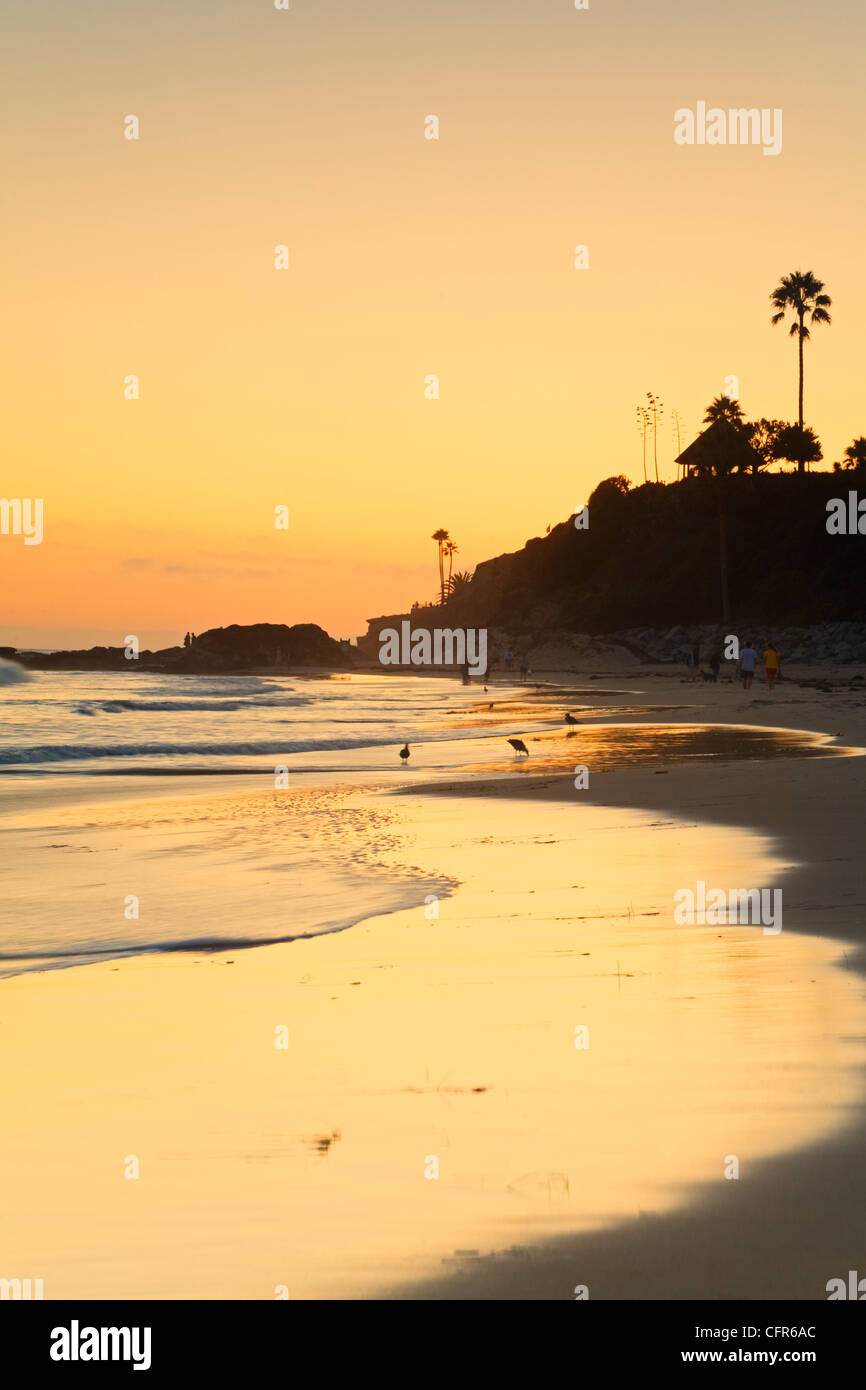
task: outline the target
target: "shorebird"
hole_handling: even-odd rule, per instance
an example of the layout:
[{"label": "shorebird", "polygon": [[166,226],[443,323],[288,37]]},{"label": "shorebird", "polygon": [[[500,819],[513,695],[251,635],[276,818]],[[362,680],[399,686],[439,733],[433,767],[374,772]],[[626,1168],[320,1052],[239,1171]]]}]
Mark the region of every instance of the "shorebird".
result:
[{"label": "shorebird", "polygon": [[516,753],[522,753],[528,756],[529,755],[529,751],[523,741],[519,739],[508,739],[509,744],[514,748]]},{"label": "shorebird", "polygon": [[404,764],[405,765],[410,755],[409,747],[407,742],[400,751],[399,755]]},{"label": "shorebird", "polygon": [[564,719],[564,723],[574,725],[580,723],[570,712],[566,712]]}]

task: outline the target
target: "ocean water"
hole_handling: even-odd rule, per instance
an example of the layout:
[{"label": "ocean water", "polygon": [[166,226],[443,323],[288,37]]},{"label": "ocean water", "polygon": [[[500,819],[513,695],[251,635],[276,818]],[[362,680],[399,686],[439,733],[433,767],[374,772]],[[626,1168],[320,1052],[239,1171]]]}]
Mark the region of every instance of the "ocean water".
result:
[{"label": "ocean water", "polygon": [[[456,679],[352,674],[329,678],[164,676],[150,673],[31,673],[6,661],[0,664],[0,858],[4,870],[0,908],[0,975],[155,952],[227,950],[344,930],[372,916],[403,910],[455,891],[458,880],[446,870],[433,876],[413,863],[410,841],[397,861],[390,852],[401,826],[401,798],[378,797],[359,806],[357,793],[409,788],[443,780],[467,788],[478,776],[506,778],[535,771],[571,777],[575,760],[603,769],[634,761],[769,756],[775,751],[819,752],[818,740],[740,728],[603,722],[613,694],[631,697],[639,692],[593,691],[594,706],[567,702],[595,725],[566,730],[558,707],[564,692],[537,693],[508,684],[464,686]],[[517,758],[506,740],[517,733],[530,741],[531,758]],[[407,766],[398,754],[407,739],[412,752]]]},{"label": "ocean water", "polygon": [[[90,774],[236,772],[272,769],[277,761],[299,772],[329,773],[401,766],[397,751],[404,741],[427,746],[426,767],[459,763],[459,757],[430,754],[429,744],[454,742],[462,731],[440,727],[452,710],[467,711],[484,695],[478,684],[468,689],[458,680],[353,675],[322,678],[227,676],[166,676],[142,672],[26,672],[10,663],[0,663],[0,770],[53,774],[73,770]],[[467,720],[462,736],[473,732],[473,721]],[[514,688],[498,686],[498,698]]]},{"label": "ocean water", "polygon": [[[370,677],[307,679],[272,677],[167,677],[144,673],[27,673],[5,662],[0,689],[0,851],[4,864],[4,889],[0,911],[0,975],[157,951],[222,950],[345,929],[366,917],[414,905],[426,891],[449,892],[447,878],[421,885],[411,865],[396,869],[380,863],[397,810],[356,810],[346,804],[352,788],[435,776],[467,760],[456,747],[475,734],[472,711],[479,692],[453,680]],[[408,769],[398,755],[407,738],[414,752]],[[277,785],[276,768],[288,768],[287,785]]]}]

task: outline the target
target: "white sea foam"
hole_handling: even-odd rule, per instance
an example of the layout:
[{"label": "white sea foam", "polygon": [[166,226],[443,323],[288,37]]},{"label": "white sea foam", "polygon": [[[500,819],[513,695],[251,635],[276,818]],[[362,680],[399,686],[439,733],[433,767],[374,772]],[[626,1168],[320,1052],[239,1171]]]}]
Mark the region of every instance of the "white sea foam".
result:
[{"label": "white sea foam", "polygon": [[0,686],[10,686],[30,682],[32,678],[30,672],[18,663],[0,658]]}]

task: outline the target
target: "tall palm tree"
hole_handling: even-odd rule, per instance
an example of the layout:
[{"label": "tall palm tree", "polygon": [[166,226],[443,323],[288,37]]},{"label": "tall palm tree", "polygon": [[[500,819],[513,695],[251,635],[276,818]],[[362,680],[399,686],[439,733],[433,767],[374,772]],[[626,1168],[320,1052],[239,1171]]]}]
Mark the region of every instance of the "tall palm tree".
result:
[{"label": "tall palm tree", "polygon": [[[770,296],[771,303],[776,311],[771,318],[771,323],[775,325],[783,321],[788,310],[792,311],[795,321],[790,325],[789,335],[798,339],[799,382],[798,409],[799,427],[803,428],[804,366],[803,353],[803,343],[811,337],[809,324],[831,324],[831,315],[827,312],[832,301],[824,292],[824,284],[810,271],[804,272],[796,271],[784,276]],[[803,471],[804,465],[799,465],[799,471]]]},{"label": "tall palm tree", "polygon": [[446,593],[450,594],[451,588],[451,579],[453,564],[453,557],[458,551],[458,546],[450,538],[445,542],[443,547],[444,553],[448,558],[448,574],[445,586]]},{"label": "tall palm tree", "polygon": [[707,409],[703,422],[709,424],[720,418],[724,418],[734,425],[741,425],[743,418],[743,412],[738,400],[719,395],[713,399]]},{"label": "tall palm tree", "polygon": [[445,598],[444,557],[444,548],[446,543],[449,542],[449,534],[447,530],[440,528],[430,537],[438,542],[438,560],[440,584],[440,602],[444,604]]}]

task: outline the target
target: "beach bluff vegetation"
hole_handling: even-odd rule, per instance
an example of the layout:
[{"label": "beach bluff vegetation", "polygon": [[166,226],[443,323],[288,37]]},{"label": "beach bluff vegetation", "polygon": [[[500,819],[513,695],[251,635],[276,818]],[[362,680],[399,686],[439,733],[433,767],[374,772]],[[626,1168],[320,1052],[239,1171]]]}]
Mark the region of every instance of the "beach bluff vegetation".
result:
[{"label": "beach bluff vegetation", "polygon": [[[670,484],[650,482],[634,487],[621,475],[603,479],[588,498],[588,526],[576,529],[573,516],[552,527],[548,535],[528,540],[522,549],[479,563],[471,578],[441,604],[414,607],[410,616],[415,625],[486,626],[535,640],[549,633],[611,634],[628,628],[664,629],[683,624],[717,624],[724,620],[720,545],[724,545],[728,614],[732,632],[749,625],[778,628],[862,620],[866,617],[866,536],[827,533],[828,504],[854,490],[866,498],[866,468],[861,465],[838,472],[765,472],[743,469],[720,475],[706,467]],[[370,618],[370,635],[410,614]]]}]

